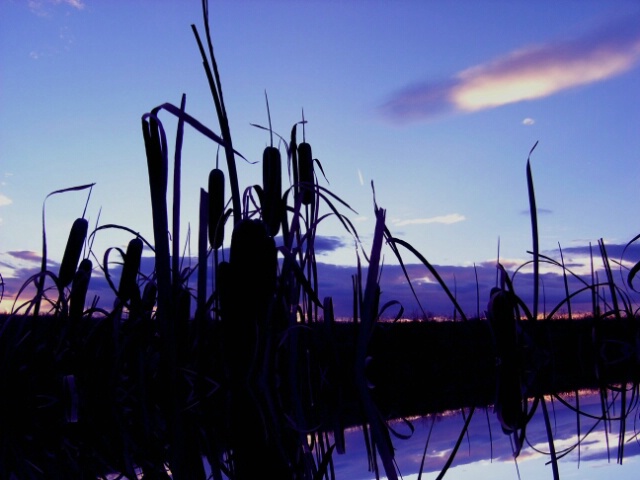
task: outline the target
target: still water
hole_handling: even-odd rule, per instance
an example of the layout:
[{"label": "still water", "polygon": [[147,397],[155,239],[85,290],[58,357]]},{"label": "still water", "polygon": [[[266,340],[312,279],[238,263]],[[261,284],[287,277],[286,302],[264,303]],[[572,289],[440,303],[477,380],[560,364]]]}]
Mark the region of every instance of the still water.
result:
[{"label": "still water", "polygon": [[[545,397],[554,447],[558,458],[558,478],[594,480],[615,478],[619,480],[638,478],[640,445],[636,430],[637,410],[636,399],[628,392],[624,401],[627,414],[624,421],[619,418],[623,406],[619,392],[607,391],[608,421],[603,421],[601,395],[596,391],[581,391],[578,395],[579,415],[575,410],[576,394],[561,397],[569,406],[562,404],[559,398]],[[513,436],[504,434],[493,408],[475,409],[454,460],[443,478],[450,479],[554,479],[554,474],[549,453],[549,442],[542,409],[539,405],[525,429],[526,439],[517,459],[513,454]],[[467,409],[388,423],[401,439],[392,435],[399,474],[405,479],[417,479],[424,460],[422,479],[437,479],[453,449],[471,410]],[[353,428],[345,432],[346,454],[333,456],[336,478],[369,480],[375,477],[368,465],[365,440],[362,430]],[[380,465],[380,478],[385,478]]]}]

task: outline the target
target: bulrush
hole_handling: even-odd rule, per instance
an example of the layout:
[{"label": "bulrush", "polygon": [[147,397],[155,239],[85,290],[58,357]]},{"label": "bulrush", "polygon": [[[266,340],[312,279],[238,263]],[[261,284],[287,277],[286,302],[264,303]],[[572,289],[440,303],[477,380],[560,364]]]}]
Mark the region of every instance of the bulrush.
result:
[{"label": "bulrush", "polygon": [[140,292],[137,283],[137,277],[140,267],[143,244],[141,238],[134,238],[129,243],[125,255],[123,267],[118,290],[118,296],[122,302],[132,301],[136,301],[140,300]]},{"label": "bulrush", "polygon": [[308,205],[312,204],[315,197],[314,178],[314,165],[310,143],[303,142],[298,145],[298,172],[302,197],[302,203]]},{"label": "bulrush", "polygon": [[262,214],[268,233],[273,237],[278,234],[283,213],[282,208],[281,165],[281,156],[279,150],[275,147],[270,146],[265,148],[263,155],[263,191]]},{"label": "bulrush", "polygon": [[225,216],[224,212],[225,204],[225,179],[223,171],[217,168],[211,170],[208,181],[209,220],[208,224],[209,240],[211,246],[214,250],[219,249],[222,245],[224,237],[224,230]]},{"label": "bulrush", "polygon": [[88,221],[83,218],[77,218],[73,223],[60,267],[58,278],[61,287],[65,287],[69,285],[74,278],[86,237],[88,229]]},{"label": "bulrush", "polygon": [[233,380],[242,382],[246,380],[256,360],[262,357],[276,287],[277,267],[277,253],[274,240],[269,235],[263,222],[259,220],[244,219],[235,226],[231,241],[229,266],[218,273],[224,273],[219,280],[218,288],[221,293],[222,318],[224,327],[227,362]]},{"label": "bulrush", "polygon": [[91,276],[93,266],[90,259],[87,258],[82,260],[74,276],[70,296],[70,317],[73,319],[80,319],[84,310],[87,291]]}]

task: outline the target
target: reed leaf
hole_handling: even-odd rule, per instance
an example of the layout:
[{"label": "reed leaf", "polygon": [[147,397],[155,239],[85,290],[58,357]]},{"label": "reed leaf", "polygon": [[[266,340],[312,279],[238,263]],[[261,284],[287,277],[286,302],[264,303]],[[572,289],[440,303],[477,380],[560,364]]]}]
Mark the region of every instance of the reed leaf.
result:
[{"label": "reed leaf", "polygon": [[532,234],[533,250],[533,277],[533,302],[532,306],[533,310],[533,319],[536,320],[538,312],[539,290],[539,249],[538,226],[536,201],[530,162],[531,155],[536,147],[538,143],[537,141],[531,149],[528,156],[526,170],[530,214]]},{"label": "reed leaf", "polygon": [[[179,277],[179,266],[180,226],[181,188],[182,149],[184,134],[184,116],[182,115],[178,117],[175,146],[173,177],[173,193],[172,198],[173,202],[172,219],[172,276],[175,283]],[[186,106],[186,96],[184,93],[181,100],[180,111],[184,114]]]},{"label": "reed leaf", "polygon": [[208,13],[208,0],[203,0],[202,3],[204,24],[210,59],[208,58],[195,25],[192,25],[192,30],[196,39],[199,48],[210,89],[214,102],[221,131],[221,135],[224,140],[222,144],[225,150],[231,189],[233,210],[234,214],[234,225],[238,224],[242,215],[238,180],[234,154],[238,153],[233,149],[228,118],[226,111],[218,68],[213,49],[210,32]]}]

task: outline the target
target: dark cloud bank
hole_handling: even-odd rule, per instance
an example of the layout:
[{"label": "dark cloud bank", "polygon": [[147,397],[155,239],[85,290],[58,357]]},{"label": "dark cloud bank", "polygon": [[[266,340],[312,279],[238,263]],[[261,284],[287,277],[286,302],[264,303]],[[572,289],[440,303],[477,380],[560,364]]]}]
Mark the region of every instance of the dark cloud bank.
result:
[{"label": "dark cloud bank", "polygon": [[[454,317],[454,305],[443,288],[422,264],[413,263],[407,256],[405,268],[415,292],[414,296],[403,270],[399,265],[383,265],[381,279],[381,305],[391,302],[398,302],[386,311],[385,317],[392,318],[403,308],[403,318]],[[434,265],[435,270],[455,297],[466,317],[484,317],[491,288],[496,285],[497,273],[495,262],[489,261],[470,266],[456,266]],[[598,245],[592,246],[563,248],[563,254],[566,267],[580,275],[567,275],[568,289],[570,293],[583,291],[571,299],[571,313],[587,313],[592,311],[591,293],[584,287],[591,282],[591,276],[586,267],[592,252],[598,280],[602,282],[606,277],[603,269]],[[353,266],[340,266],[318,261],[319,298],[333,297],[337,317],[351,318],[353,311],[353,277],[358,270]],[[566,297],[564,279],[560,268],[556,267],[550,271],[542,270],[538,313],[549,313],[559,305],[558,313],[567,314],[570,306],[562,302]],[[613,262],[622,260],[628,265],[634,264],[640,260],[640,245],[606,244],[606,252],[611,261],[615,283],[625,288],[627,271]],[[4,274],[5,299],[2,303],[2,310],[11,310],[11,303],[8,299],[17,293],[25,280],[39,271],[37,258],[24,252],[15,252],[15,257],[33,260],[9,277]],[[514,273],[520,265],[504,263],[513,279],[515,291],[531,309],[533,298],[533,276],[530,269],[522,269]],[[112,307],[114,296],[102,272],[96,268],[91,280],[89,300],[94,295],[100,297],[99,306],[108,309]],[[344,245],[338,238],[317,238],[318,245],[322,247],[320,252],[327,253]],[[153,269],[154,258],[144,256],[141,268],[148,275]],[[114,266],[111,272],[116,286],[120,273],[120,267]],[[543,253],[560,262],[560,252],[555,251]],[[363,259],[362,275],[366,279],[366,263]],[[29,290],[23,294],[23,300],[29,299]],[[50,269],[55,272],[59,266],[53,264]],[[190,287],[195,288],[195,273]]]}]

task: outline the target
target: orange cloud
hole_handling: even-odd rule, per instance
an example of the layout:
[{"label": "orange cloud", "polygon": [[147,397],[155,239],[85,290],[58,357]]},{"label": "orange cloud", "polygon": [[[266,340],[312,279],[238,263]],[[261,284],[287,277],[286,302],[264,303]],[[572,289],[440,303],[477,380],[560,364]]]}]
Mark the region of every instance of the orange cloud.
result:
[{"label": "orange cloud", "polygon": [[549,96],[568,89],[601,81],[623,74],[640,64],[640,13],[625,18],[600,30],[576,39],[523,48],[486,63],[463,70],[446,81],[435,83],[425,83],[406,88],[395,95],[382,107],[383,114],[396,120],[403,121],[427,118],[443,112],[474,112],[517,102],[533,100]]}]

